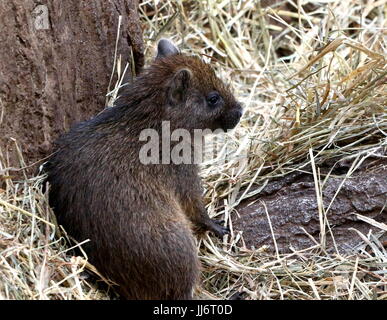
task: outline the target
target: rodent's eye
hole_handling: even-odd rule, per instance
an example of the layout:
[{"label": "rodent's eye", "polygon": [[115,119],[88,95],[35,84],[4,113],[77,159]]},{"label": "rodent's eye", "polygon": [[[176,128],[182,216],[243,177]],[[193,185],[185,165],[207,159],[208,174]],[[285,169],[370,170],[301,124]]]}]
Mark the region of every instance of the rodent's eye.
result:
[{"label": "rodent's eye", "polygon": [[207,102],[208,102],[210,106],[214,106],[219,102],[221,98],[218,92],[214,92],[210,93],[207,97]]}]

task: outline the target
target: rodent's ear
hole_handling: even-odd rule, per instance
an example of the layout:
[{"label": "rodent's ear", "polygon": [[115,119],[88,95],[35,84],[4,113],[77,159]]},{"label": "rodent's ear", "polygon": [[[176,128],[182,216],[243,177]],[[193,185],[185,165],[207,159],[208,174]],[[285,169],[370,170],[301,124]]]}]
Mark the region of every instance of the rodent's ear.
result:
[{"label": "rodent's ear", "polygon": [[177,71],[174,76],[169,87],[168,93],[168,97],[170,101],[171,104],[176,104],[184,100],[187,91],[190,86],[191,80],[192,75],[190,70],[185,68]]},{"label": "rodent's ear", "polygon": [[176,46],[170,41],[167,39],[163,39],[165,38],[161,39],[160,39],[158,43],[157,54],[156,59],[165,57],[173,55],[179,54],[180,52]]}]

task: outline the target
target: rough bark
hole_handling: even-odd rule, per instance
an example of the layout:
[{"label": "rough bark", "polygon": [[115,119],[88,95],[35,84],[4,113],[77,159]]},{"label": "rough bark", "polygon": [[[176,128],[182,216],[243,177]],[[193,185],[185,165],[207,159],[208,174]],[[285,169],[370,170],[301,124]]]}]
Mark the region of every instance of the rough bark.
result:
[{"label": "rough bark", "polygon": [[142,33],[137,10],[138,0],[84,1],[73,0],[59,1],[10,0],[0,2],[0,145],[4,158],[9,152],[10,166],[20,166],[12,137],[20,144],[27,164],[31,164],[47,155],[55,138],[75,122],[87,119],[104,108],[107,90],[113,65],[119,15],[122,16],[121,30],[118,45],[118,52],[122,57],[123,69],[132,49],[137,71],[143,64],[143,50]]},{"label": "rough bark", "polygon": [[[320,225],[314,180],[312,174],[300,173],[294,173],[276,181],[269,183],[257,197],[241,203],[237,209],[241,218],[235,217],[233,223],[234,229],[243,231],[243,236],[247,246],[258,248],[266,244],[269,251],[274,251],[274,243],[267,216],[269,215],[277,245],[280,252],[290,252],[290,246],[296,249],[304,249],[316,244],[307,234],[307,233],[320,242]],[[342,252],[351,251],[361,240],[354,228],[367,235],[370,229],[374,232],[381,230],[357,218],[356,214],[371,218],[379,222],[387,223],[387,160],[382,158],[381,160],[368,161],[347,179],[340,188],[350,163],[341,162],[336,166],[331,176],[323,185],[323,204],[326,209],[334,197],[335,199],[326,214],[338,249]],[[327,227],[327,238],[326,247],[328,251],[334,249],[334,245]],[[322,174],[326,174],[331,166],[321,166]],[[340,190],[335,198],[336,192]]]}]

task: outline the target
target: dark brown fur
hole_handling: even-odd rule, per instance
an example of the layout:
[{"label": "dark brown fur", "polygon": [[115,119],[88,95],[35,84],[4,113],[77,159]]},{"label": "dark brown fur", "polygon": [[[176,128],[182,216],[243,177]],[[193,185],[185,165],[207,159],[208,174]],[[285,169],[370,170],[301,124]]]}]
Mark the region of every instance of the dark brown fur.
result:
[{"label": "dark brown fur", "polygon": [[[91,120],[78,124],[57,141],[54,155],[49,160],[46,166],[50,188],[50,203],[56,213],[59,224],[63,225],[69,234],[79,241],[91,239],[84,247],[92,264],[103,274],[118,283],[120,295],[128,299],[190,299],[199,275],[199,266],[193,232],[200,233],[209,230],[221,236],[227,231],[208,217],[202,198],[202,189],[196,165],[142,165],[139,160],[139,151],[144,142],[138,141],[141,130],[151,128],[160,131],[162,120],[169,120],[172,128],[184,128],[191,131],[196,128],[230,128],[236,125],[241,115],[240,107],[226,86],[217,78],[209,65],[203,63],[200,59],[179,54],[170,54],[157,59],[130,85],[124,89],[114,107],[105,110]],[[213,110],[206,105],[205,95],[214,90],[219,92],[224,102],[219,109]]]}]

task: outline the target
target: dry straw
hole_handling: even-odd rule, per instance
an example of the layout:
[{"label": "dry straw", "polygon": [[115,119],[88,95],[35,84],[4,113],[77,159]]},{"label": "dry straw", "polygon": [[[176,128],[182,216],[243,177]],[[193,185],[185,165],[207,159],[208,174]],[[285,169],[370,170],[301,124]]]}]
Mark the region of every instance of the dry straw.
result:
[{"label": "dry straw", "polygon": [[[209,141],[219,146],[219,157],[203,163],[202,172],[206,190],[205,195],[210,215],[224,217],[232,232],[221,241],[208,236],[197,243],[203,268],[201,285],[195,292],[202,298],[228,298],[236,291],[244,291],[247,299],[387,299],[387,254],[378,237],[387,231],[386,225],[362,216],[357,217],[379,229],[380,233],[359,234],[363,242],[349,254],[326,250],[325,239],[330,232],[329,217],[330,204],[323,206],[322,190],[327,177],[320,175],[319,165],[328,159],[348,159],[353,163],[344,180],[349,178],[367,157],[385,157],[387,149],[386,28],[387,1],[303,1],[282,1],[262,9],[258,1],[143,1],[140,7],[148,58],[152,58],[155,41],[161,37],[170,37],[180,45],[183,51],[199,55],[213,64],[223,79],[230,79],[236,95],[244,103],[245,113],[239,126],[229,135]],[[0,176],[7,186],[0,191],[0,298],[11,299],[109,299],[108,292],[95,288],[95,281],[90,281],[88,274],[97,272],[87,261],[86,255],[79,257],[72,256],[65,232],[57,227],[54,216],[47,204],[47,196],[41,193],[41,177],[12,181],[6,154],[0,153]],[[314,178],[318,205],[316,216],[320,219],[321,233],[313,247],[285,254],[267,252],[266,247],[251,249],[244,245],[243,230],[234,230],[230,218],[238,213],[236,209],[241,201],[258,194],[269,181],[295,171],[306,171],[308,167]],[[116,69],[120,76],[125,68],[116,62]],[[114,99],[119,81],[109,97]]]}]

